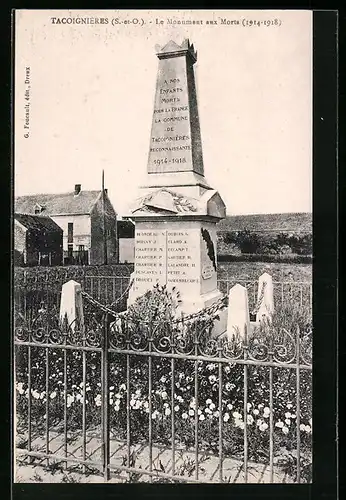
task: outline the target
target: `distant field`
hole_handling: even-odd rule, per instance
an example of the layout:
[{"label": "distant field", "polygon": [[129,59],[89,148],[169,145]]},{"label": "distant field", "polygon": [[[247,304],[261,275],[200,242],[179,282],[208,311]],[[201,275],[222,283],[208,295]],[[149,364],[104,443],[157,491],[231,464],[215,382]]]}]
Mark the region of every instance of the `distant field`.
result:
[{"label": "distant field", "polygon": [[267,272],[272,275],[274,281],[289,281],[290,277],[289,273],[292,273],[292,277],[293,281],[306,282],[312,282],[312,265],[308,264],[294,264],[250,262],[230,262],[226,263],[218,263],[218,279],[229,279],[250,280],[248,281],[256,280],[263,272]]},{"label": "distant field", "polygon": [[312,213],[285,213],[283,214],[264,214],[246,215],[228,216],[217,224],[218,231],[240,231],[245,230],[262,232],[279,232],[312,233]]}]

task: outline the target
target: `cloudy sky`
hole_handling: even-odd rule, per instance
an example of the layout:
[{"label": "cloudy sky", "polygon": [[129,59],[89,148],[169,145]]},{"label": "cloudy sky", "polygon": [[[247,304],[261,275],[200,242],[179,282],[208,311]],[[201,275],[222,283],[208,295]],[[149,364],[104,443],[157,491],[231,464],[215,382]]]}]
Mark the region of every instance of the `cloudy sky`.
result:
[{"label": "cloudy sky", "polygon": [[[127,207],[137,195],[137,189],[146,172],[158,59],[155,54],[155,44],[164,45],[171,39],[179,43],[188,37],[198,51],[198,61],[195,65],[205,173],[209,182],[223,197],[229,214],[299,212],[312,211],[312,13],[308,11],[104,11],[24,11],[17,11],[15,67],[15,195],[72,191],[75,183],[82,183],[82,189],[98,189],[101,185],[101,171],[105,170],[105,183],[115,208],[121,214],[126,213]],[[107,24],[70,25],[52,23],[51,17],[96,17],[109,19]],[[26,67],[30,67],[30,94],[29,137],[25,139],[25,89]],[[244,26],[244,21],[276,20],[281,26]],[[204,21],[202,25],[189,26],[168,24],[168,19]],[[138,19],[138,24],[111,24],[116,17],[121,21]],[[220,18],[241,23],[220,25]],[[207,20],[216,20],[218,24],[206,24]]]}]

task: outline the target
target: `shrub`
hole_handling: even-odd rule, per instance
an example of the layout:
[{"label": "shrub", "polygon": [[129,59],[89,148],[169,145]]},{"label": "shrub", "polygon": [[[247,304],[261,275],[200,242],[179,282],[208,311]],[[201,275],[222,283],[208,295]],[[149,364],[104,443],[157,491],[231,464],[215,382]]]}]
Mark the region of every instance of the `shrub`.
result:
[{"label": "shrub", "polygon": [[245,254],[265,254],[272,255],[292,252],[299,255],[312,255],[312,234],[294,234],[290,233],[258,232],[246,230],[241,231],[227,232],[221,232],[219,238],[222,243],[223,253],[231,253],[225,249],[233,245],[237,247]]},{"label": "shrub", "polygon": [[280,263],[305,264],[311,264],[313,260],[313,257],[309,255],[283,254],[247,254],[235,255],[226,254],[224,255],[218,255],[218,262],[257,262]]}]

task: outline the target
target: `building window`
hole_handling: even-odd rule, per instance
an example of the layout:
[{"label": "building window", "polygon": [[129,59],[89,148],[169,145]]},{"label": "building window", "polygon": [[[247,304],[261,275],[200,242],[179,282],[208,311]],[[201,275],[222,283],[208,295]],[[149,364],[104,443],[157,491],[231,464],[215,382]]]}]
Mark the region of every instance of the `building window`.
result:
[{"label": "building window", "polygon": [[68,244],[68,256],[69,260],[71,258],[72,260],[73,254],[73,246],[72,244]]},{"label": "building window", "polygon": [[37,214],[41,214],[43,211],[45,207],[37,203],[36,205],[35,203],[34,209],[34,213]]},{"label": "building window", "polygon": [[83,245],[78,245],[78,251],[80,252],[85,251],[85,246]]},{"label": "building window", "polygon": [[72,243],[73,241],[73,223],[68,223],[68,243]]}]

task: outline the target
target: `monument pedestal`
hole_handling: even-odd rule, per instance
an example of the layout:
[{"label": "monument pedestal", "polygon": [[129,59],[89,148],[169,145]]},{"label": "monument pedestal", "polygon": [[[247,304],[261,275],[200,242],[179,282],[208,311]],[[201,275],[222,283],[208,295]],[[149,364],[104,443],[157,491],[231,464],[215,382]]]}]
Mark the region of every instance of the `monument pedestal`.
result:
[{"label": "monument pedestal", "polygon": [[[217,246],[216,223],[226,215],[225,206],[218,192],[210,187],[204,176],[202,148],[193,65],[197,59],[197,54],[189,41],[185,40],[180,46],[171,41],[157,53],[159,64],[147,170],[147,179],[140,191],[140,196],[135,202],[128,217],[135,222],[135,266],[133,282],[127,305],[133,304],[137,297],[141,296],[156,285],[166,285],[168,290],[178,290],[181,302],[177,313],[192,314],[212,305],[222,299],[222,294],[217,288]],[[226,330],[227,313],[222,312],[223,321],[217,322],[215,333],[221,333]]]}]

